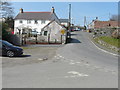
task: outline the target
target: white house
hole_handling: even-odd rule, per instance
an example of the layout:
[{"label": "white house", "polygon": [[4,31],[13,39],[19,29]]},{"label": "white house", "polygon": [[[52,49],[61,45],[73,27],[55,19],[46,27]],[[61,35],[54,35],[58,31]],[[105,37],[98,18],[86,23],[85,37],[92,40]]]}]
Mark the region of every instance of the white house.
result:
[{"label": "white house", "polygon": [[95,22],[100,20],[97,19],[99,18],[97,16],[95,20],[91,20],[93,21],[91,23],[87,25],[87,29],[94,29],[95,27]]},{"label": "white house", "polygon": [[40,34],[41,33],[41,29],[53,20],[57,21],[55,22],[60,22],[57,16],[56,16],[54,7],[53,6],[51,12],[24,12],[22,8],[20,10],[19,14],[15,17],[14,24],[14,33],[17,34],[21,34],[26,32],[27,30],[31,32],[37,32],[37,34]]}]

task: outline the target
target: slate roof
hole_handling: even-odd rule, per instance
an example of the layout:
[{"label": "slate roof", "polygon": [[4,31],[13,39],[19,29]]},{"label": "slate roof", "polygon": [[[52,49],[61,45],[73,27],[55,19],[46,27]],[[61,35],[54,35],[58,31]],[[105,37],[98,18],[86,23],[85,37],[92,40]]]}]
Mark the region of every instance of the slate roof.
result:
[{"label": "slate roof", "polygon": [[48,26],[53,22],[54,22],[58,23],[62,28],[63,26],[61,24],[54,20],[52,20],[52,21],[47,24],[47,25],[42,28],[43,31],[45,27],[46,28]]},{"label": "slate roof", "polygon": [[22,12],[24,13],[19,13],[15,18],[15,19],[19,19],[32,20],[51,20],[52,16],[51,12]]},{"label": "slate roof", "polygon": [[61,23],[68,23],[68,19],[59,19]]}]

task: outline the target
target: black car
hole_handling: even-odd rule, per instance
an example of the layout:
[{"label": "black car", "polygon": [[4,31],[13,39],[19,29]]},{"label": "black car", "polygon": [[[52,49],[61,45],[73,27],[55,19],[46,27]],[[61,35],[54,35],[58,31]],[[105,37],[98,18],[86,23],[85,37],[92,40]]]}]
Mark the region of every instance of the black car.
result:
[{"label": "black car", "polygon": [[19,47],[15,46],[8,42],[3,40],[0,40],[0,54],[3,55],[10,57],[17,56],[19,56],[23,54],[23,49]]}]

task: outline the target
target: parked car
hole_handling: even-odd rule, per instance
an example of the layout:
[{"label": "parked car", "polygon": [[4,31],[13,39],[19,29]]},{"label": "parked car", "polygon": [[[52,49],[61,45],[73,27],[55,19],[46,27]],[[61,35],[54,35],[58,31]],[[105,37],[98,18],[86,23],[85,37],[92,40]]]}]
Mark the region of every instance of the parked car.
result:
[{"label": "parked car", "polygon": [[12,44],[6,41],[2,40],[0,40],[0,54],[3,55],[10,57],[19,56],[23,54],[23,49],[19,47],[15,46]]},{"label": "parked car", "polygon": [[76,29],[76,31],[80,31],[82,29],[77,28],[79,29]]},{"label": "parked car", "polygon": [[71,32],[74,32],[74,29],[70,29]]}]

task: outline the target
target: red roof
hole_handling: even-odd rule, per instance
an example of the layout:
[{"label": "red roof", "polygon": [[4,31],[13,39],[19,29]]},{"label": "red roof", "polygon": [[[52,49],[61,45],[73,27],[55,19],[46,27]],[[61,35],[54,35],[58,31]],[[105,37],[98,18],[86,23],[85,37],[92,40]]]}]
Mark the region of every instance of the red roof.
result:
[{"label": "red roof", "polygon": [[95,28],[99,28],[112,27],[117,27],[118,25],[118,21],[96,21],[95,20],[94,25]]}]

